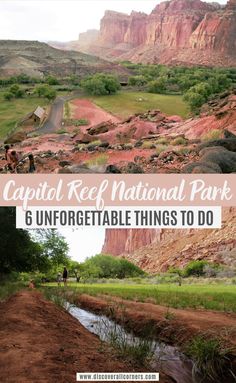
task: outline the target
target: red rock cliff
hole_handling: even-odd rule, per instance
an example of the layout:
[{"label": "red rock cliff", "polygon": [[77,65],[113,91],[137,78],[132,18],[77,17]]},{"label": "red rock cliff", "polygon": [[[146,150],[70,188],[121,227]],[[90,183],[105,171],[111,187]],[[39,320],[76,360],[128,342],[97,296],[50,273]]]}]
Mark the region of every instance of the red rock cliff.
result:
[{"label": "red rock cliff", "polygon": [[133,262],[148,272],[166,271],[171,266],[185,266],[190,260],[204,259],[236,266],[236,260],[235,256],[236,246],[236,208],[225,208],[223,214],[222,229],[211,229],[197,230],[191,229],[185,230],[163,229],[161,230],[151,229],[109,229],[106,230],[105,242],[102,251],[104,254],[121,255]]},{"label": "red rock cliff", "polygon": [[236,64],[236,5],[235,0],[230,0],[225,7],[215,3],[207,3],[200,0],[173,0],[169,1],[165,1],[156,6],[150,15],[137,12],[133,12],[129,15],[124,14],[112,11],[107,11],[101,21],[101,25],[99,37],[96,44],[87,47],[87,52],[99,55],[104,58],[127,59],[135,62],[174,63],[232,66]]}]

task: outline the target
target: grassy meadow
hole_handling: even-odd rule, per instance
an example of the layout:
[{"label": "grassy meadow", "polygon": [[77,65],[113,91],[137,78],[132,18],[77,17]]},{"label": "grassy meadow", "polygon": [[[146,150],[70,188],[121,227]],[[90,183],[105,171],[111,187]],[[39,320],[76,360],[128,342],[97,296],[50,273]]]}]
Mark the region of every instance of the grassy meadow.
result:
[{"label": "grassy meadow", "polygon": [[[153,303],[169,307],[185,309],[187,308],[211,310],[231,312],[236,312],[236,285],[206,285],[185,285],[179,286],[171,284],[152,285],[144,284],[133,285],[129,284],[110,283],[98,284],[85,284],[69,283],[67,288],[74,290],[76,293],[83,294],[83,293],[95,296],[100,294],[104,295],[115,296],[120,298],[142,302],[150,301]],[[49,286],[57,286],[54,282],[46,285]]]},{"label": "grassy meadow", "polygon": [[88,98],[95,103],[95,104],[109,112],[122,118],[126,118],[131,115],[137,113],[143,113],[148,110],[155,109],[160,109],[164,113],[168,115],[179,115],[182,117],[187,117],[189,110],[181,95],[170,95],[156,94],[141,92],[120,92],[114,95],[98,96],[89,96]]},{"label": "grassy meadow", "polygon": [[0,140],[3,140],[7,135],[14,127],[16,123],[26,115],[37,108],[38,106],[45,107],[48,102],[44,99],[36,97],[18,98],[13,99],[9,101],[5,100],[3,96],[6,91],[0,91]]}]

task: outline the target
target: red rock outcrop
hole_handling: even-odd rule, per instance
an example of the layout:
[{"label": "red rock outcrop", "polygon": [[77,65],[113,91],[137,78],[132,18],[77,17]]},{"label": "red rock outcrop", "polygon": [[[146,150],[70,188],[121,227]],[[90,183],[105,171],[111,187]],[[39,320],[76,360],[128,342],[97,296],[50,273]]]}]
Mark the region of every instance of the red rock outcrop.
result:
[{"label": "red rock outcrop", "polygon": [[225,8],[216,3],[207,3],[200,0],[173,0],[169,1],[165,1],[156,6],[150,15],[133,11],[130,16],[125,14],[107,10],[101,22],[100,33],[96,44],[91,44],[86,47],[78,42],[77,49],[81,49],[89,53],[96,54],[104,58],[115,59],[127,59],[136,62],[146,62],[170,64],[194,64],[228,66],[236,65],[236,9],[235,0],[230,0]]},{"label": "red rock outcrop", "polygon": [[236,266],[235,250],[236,248],[236,208],[224,208],[223,213],[222,229],[209,229],[197,230],[192,229],[184,230],[165,229],[159,230],[151,229],[131,229],[125,230],[107,229],[106,232],[105,242],[102,251],[108,254],[121,255],[136,264],[143,269],[151,273],[162,271],[166,271],[171,266],[175,266],[182,267],[192,260],[205,260],[227,264],[231,266]]}]

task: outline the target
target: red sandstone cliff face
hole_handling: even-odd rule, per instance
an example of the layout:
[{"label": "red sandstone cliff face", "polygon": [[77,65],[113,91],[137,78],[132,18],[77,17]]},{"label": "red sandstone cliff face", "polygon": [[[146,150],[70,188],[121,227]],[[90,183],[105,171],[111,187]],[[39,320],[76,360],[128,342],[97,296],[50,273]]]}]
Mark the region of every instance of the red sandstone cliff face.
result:
[{"label": "red sandstone cliff face", "polygon": [[207,3],[200,0],[172,0],[163,2],[157,6],[150,15],[133,11],[130,16],[116,12],[111,11],[107,11],[101,21],[101,25],[99,37],[96,43],[83,48],[89,53],[96,54],[104,58],[113,59],[127,59],[136,62],[147,62],[171,64],[179,63],[188,64],[218,65],[223,66],[236,65],[236,9],[235,0],[230,0],[225,8],[213,3]]},{"label": "red sandstone cliff face", "polygon": [[154,242],[161,239],[161,230],[149,229],[119,229],[115,230],[113,229],[111,230],[106,230],[106,234],[105,241],[102,252],[106,254],[119,255],[125,253],[130,253],[141,247],[145,246]]},{"label": "red sandstone cliff face", "polygon": [[105,242],[102,251],[104,253],[123,256],[148,272],[153,273],[161,271],[165,271],[171,266],[175,266],[182,267],[192,260],[199,260],[204,259],[210,261],[236,266],[236,208],[225,208],[223,212],[223,220],[221,229],[187,230],[174,230],[169,229],[155,230],[140,229],[114,230],[106,230]]}]

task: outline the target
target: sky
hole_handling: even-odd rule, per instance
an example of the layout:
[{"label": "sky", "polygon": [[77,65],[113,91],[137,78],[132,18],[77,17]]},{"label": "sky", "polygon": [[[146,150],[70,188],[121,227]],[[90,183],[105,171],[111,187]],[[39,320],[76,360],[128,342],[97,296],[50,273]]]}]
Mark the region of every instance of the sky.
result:
[{"label": "sky", "polygon": [[[89,29],[99,29],[100,21],[104,14],[105,10],[109,9],[129,14],[132,10],[150,13],[160,1],[158,0],[39,0],[0,0],[0,39],[34,40],[45,41],[68,41],[77,40],[79,33],[84,32]],[[225,4],[227,0],[218,0],[219,3]]]},{"label": "sky", "polygon": [[85,260],[88,257],[101,253],[102,247],[104,243],[105,235],[105,229],[101,228],[81,228],[77,229],[60,229],[59,231],[64,237],[69,246],[69,254],[72,259],[81,262]]}]

